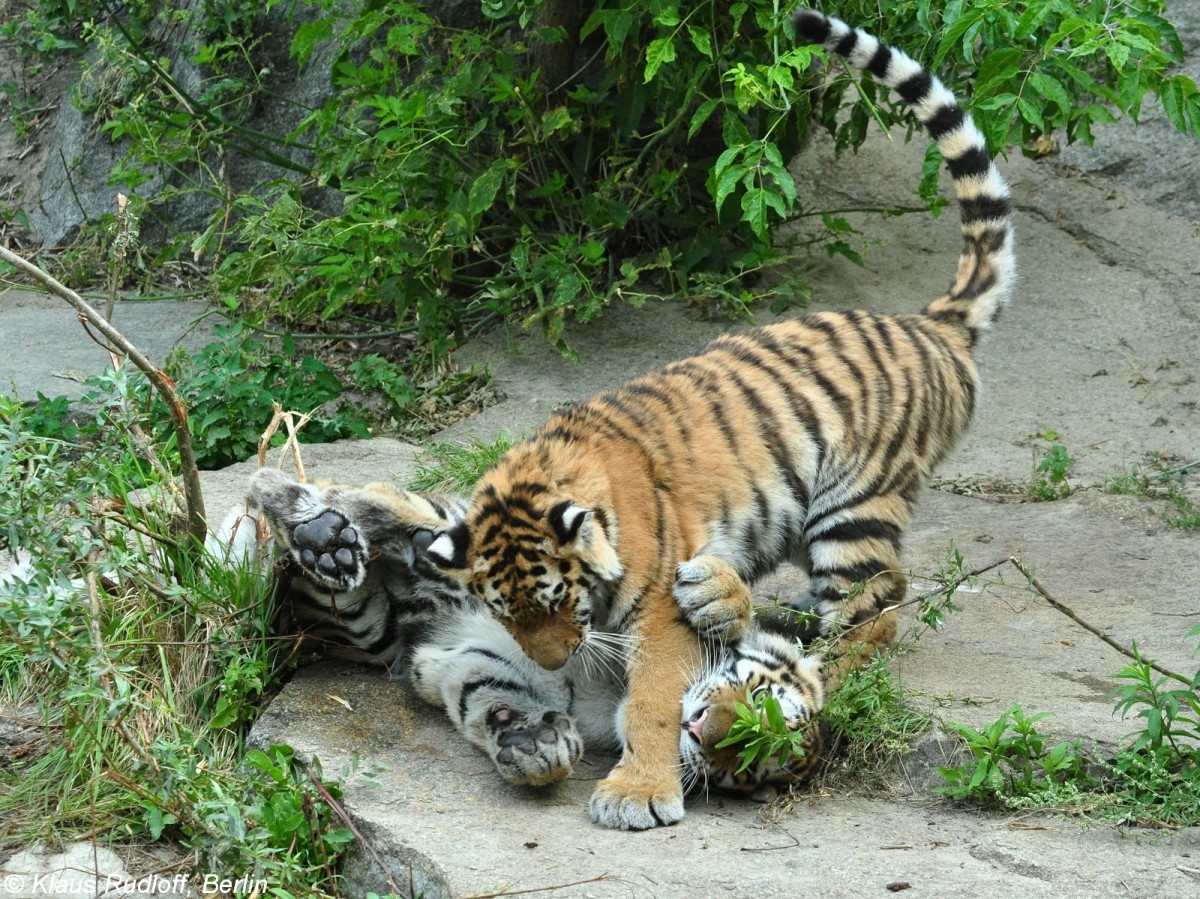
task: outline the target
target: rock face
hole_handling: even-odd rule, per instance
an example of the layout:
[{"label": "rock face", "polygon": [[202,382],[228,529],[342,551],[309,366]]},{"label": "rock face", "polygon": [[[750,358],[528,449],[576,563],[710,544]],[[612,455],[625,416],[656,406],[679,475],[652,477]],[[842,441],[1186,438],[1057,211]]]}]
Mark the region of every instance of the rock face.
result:
[{"label": "rock face", "polygon": [[[83,65],[61,78],[55,120],[40,136],[41,144],[31,150],[0,152],[0,159],[21,157],[23,203],[34,240],[44,246],[63,246],[75,240],[83,226],[115,211],[115,194],[137,195],[151,204],[141,223],[141,242],[151,247],[202,233],[222,206],[224,192],[256,192],[281,179],[303,182],[303,169],[313,163],[313,154],[265,139],[260,142],[270,151],[287,157],[300,171],[231,150],[202,161],[206,170],[154,171],[150,179],[138,185],[109,181],[114,169],[127,155],[128,140],[113,141],[103,130],[103,116],[86,108],[96,93],[79,75],[98,59],[99,51],[93,48]],[[316,4],[278,4],[263,12],[252,36],[262,85],[250,106],[241,113],[240,121],[256,133],[279,139],[291,135],[309,112],[322,106],[334,95],[330,76],[338,47],[332,40],[318,45],[301,71],[289,51],[296,28],[325,14]],[[203,19],[205,3],[191,0],[185,5],[196,10],[192,23],[155,36],[171,50],[168,69],[172,81],[185,93],[196,96],[210,74],[194,60],[198,47],[220,35],[221,24]],[[431,15],[457,28],[479,23],[479,3],[463,0],[427,4]],[[333,189],[304,188],[305,203],[332,214],[340,210],[341,196]],[[0,131],[11,127],[0,121]]]},{"label": "rock face", "polygon": [[[45,169],[36,194],[27,194],[30,227],[36,240],[47,246],[68,244],[76,238],[84,224],[114,211],[116,192],[139,196],[152,204],[141,224],[143,242],[156,247],[170,236],[187,238],[203,231],[222,202],[212,176],[225,179],[231,192],[247,191],[284,177],[299,178],[299,172],[233,152],[203,161],[209,172],[160,170],[139,185],[109,181],[112,171],[128,152],[128,140],[113,141],[103,131],[103,115],[84,108],[94,101],[95,92],[86,81],[75,79],[59,99],[59,113],[45,151]],[[301,6],[289,17],[279,5],[262,14],[252,40],[257,41],[262,89],[241,118],[257,133],[283,137],[292,132],[310,110],[321,106],[332,95],[330,72],[335,48],[331,42],[318,48],[302,72],[288,54],[295,28],[320,14],[319,8]],[[201,3],[191,2],[198,9],[192,24],[155,37],[171,48],[169,75],[181,91],[196,95],[208,75],[195,61],[196,50],[219,30],[217,25],[201,18]],[[269,148],[302,167],[311,164],[311,155],[268,143]],[[169,204],[154,204],[167,188],[185,189],[182,193],[172,191]],[[340,201],[330,191],[321,204],[335,209]],[[98,51],[92,50],[82,69],[97,61]],[[186,190],[190,183],[208,189]]]}]

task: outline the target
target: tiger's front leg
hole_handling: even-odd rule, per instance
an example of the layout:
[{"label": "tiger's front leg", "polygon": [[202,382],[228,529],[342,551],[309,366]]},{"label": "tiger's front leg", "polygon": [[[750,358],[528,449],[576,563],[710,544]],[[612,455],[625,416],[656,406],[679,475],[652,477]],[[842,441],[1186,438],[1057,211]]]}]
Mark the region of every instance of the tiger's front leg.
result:
[{"label": "tiger's front leg", "polygon": [[589,806],[593,822],[612,829],[641,830],[675,823],[685,816],[679,761],[680,710],[684,690],[700,669],[701,645],[695,633],[680,619],[675,601],[667,588],[653,585],[642,598],[642,613],[633,630],[637,639],[630,664],[627,698],[618,723],[624,747],[620,761],[594,791]]},{"label": "tiger's front leg", "polygon": [[522,653],[505,629],[487,613],[480,610],[466,613],[440,627],[413,655],[412,683],[421,697],[443,709],[466,739],[489,756],[503,780],[516,785],[543,786],[565,779],[584,754],[584,741],[571,716],[571,687],[564,677],[518,661]]}]

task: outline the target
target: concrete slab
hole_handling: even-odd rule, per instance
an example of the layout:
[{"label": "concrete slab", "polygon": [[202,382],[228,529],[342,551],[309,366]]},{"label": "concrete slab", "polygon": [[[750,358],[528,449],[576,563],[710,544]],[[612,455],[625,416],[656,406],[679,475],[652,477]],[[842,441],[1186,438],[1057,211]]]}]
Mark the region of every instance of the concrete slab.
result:
[{"label": "concrete slab", "polygon": [[[83,380],[104,371],[110,365],[107,352],[90,339],[78,320],[76,311],[62,299],[25,289],[11,288],[0,293],[0,392],[25,401],[36,400],[39,391],[48,397],[65,396],[78,400],[86,390]],[[169,353],[179,344],[193,353],[212,340],[213,319],[201,319],[208,308],[206,301],[128,301],[118,304],[111,323],[153,362],[161,366]]]}]

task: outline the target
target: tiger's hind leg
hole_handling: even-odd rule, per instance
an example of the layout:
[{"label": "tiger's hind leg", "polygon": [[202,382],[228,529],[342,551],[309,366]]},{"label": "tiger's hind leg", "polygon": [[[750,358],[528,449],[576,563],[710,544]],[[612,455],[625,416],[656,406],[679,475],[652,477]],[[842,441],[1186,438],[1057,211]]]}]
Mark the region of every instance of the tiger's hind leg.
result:
[{"label": "tiger's hind leg", "polygon": [[821,634],[834,644],[825,654],[827,675],[838,678],[868,662],[894,641],[899,621],[894,610],[903,602],[907,591],[907,579],[900,567],[900,539],[908,520],[909,502],[898,495],[881,495],[857,500],[855,506],[813,516],[806,524],[804,561],[811,581],[806,595],[791,605],[792,610],[815,617]]},{"label": "tiger's hind leg", "polygon": [[715,555],[701,554],[677,565],[673,594],[676,602],[691,628],[704,639],[727,643],[735,643],[741,639],[750,625],[754,613],[751,592],[736,570],[725,560]]},{"label": "tiger's hind leg", "polygon": [[366,574],[369,548],[364,536],[347,511],[333,506],[319,489],[309,484],[300,483],[273,469],[261,469],[252,476],[249,494],[250,503],[261,510],[275,535],[304,574],[315,582],[338,591],[354,590],[362,584]]},{"label": "tiger's hind leg", "polygon": [[813,606],[819,623],[821,635],[834,644],[826,653],[827,663],[841,659],[852,668],[865,663],[893,643],[899,625],[895,610],[903,601],[907,591],[907,579],[898,569],[898,559],[874,572],[859,580],[851,580],[847,577],[813,575],[809,590],[816,600]]},{"label": "tiger's hind leg", "polygon": [[585,744],[571,716],[571,687],[564,677],[524,662],[520,649],[502,625],[484,611],[474,611],[446,625],[414,653],[412,679],[416,691],[429,703],[443,708],[466,739],[489,756],[503,779],[517,785],[542,786],[565,779],[582,756]]}]

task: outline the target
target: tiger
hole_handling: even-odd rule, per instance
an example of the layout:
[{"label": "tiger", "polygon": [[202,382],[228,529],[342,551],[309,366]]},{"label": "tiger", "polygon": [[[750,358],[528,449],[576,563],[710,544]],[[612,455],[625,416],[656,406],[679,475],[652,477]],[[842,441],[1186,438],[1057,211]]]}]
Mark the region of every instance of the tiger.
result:
[{"label": "tiger", "polygon": [[[298,634],[324,654],[375,664],[407,682],[421,698],[444,711],[467,742],[486,753],[502,779],[514,785],[541,787],[566,779],[586,752],[619,752],[624,674],[602,642],[554,672],[529,661],[507,630],[479,601],[430,562],[425,552],[434,538],[462,521],[468,499],[411,492],[390,483],[322,487],[301,483],[277,470],[263,467],[250,477],[245,503],[227,517],[209,540],[210,551],[230,562],[274,557],[261,543],[260,521],[282,549],[277,571],[285,617],[277,631]],[[806,653],[789,633],[767,627],[725,628],[710,611],[694,623],[707,633],[705,663],[687,689],[678,722],[678,761],[688,792],[730,791],[764,802],[809,778],[824,761],[825,727],[817,717],[824,704],[825,686],[818,655]],[[739,745],[722,746],[742,705],[749,709],[764,691],[775,697],[789,731],[802,733],[799,748],[783,757],[739,758]]]},{"label": "tiger", "polygon": [[676,823],[684,817],[683,786],[677,764],[678,704],[704,659],[704,632],[692,622],[713,604],[712,619],[729,632],[750,626],[750,584],[786,561],[800,566],[810,579],[805,595],[786,603],[789,610],[817,617],[820,632],[838,645],[827,667],[834,675],[868,658],[892,640],[907,584],[900,567],[900,544],[920,489],[972,419],[979,379],[972,351],[1010,296],[1015,274],[1014,228],[1009,189],[990,156],[981,132],[944,84],[904,53],[883,45],[872,35],[811,9],[798,9],[791,18],[795,33],[897,92],[928,132],[949,167],[960,212],[964,246],[949,288],[917,314],[822,311],[719,336],[699,352],[555,414],[530,437],[509,449],[477,482],[464,518],[428,546],[427,557],[492,611],[529,658],[548,671],[560,670],[596,642],[617,634],[627,639],[620,759],[590,796],[589,817],[606,828],[640,830]]}]

